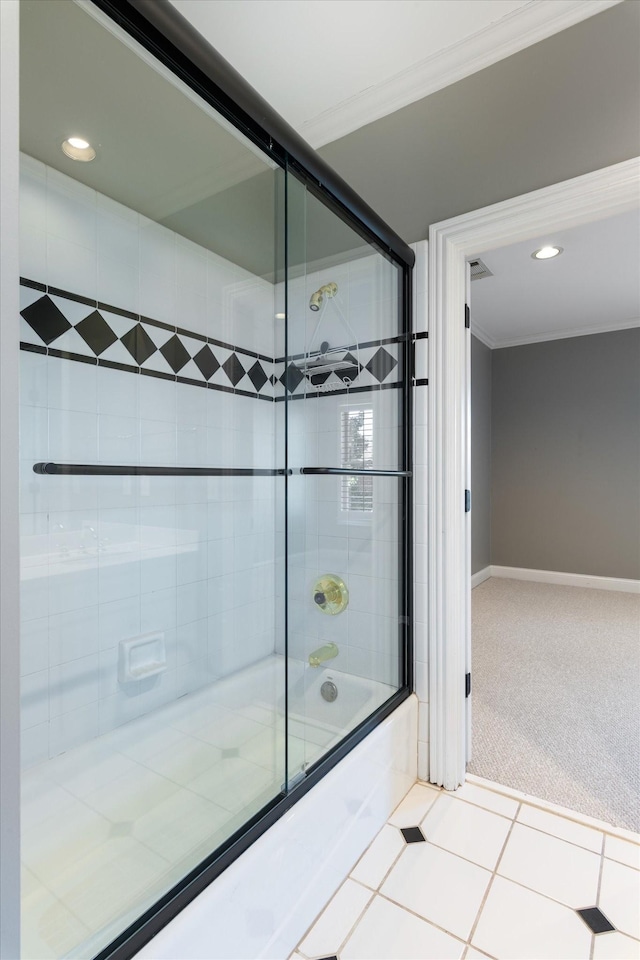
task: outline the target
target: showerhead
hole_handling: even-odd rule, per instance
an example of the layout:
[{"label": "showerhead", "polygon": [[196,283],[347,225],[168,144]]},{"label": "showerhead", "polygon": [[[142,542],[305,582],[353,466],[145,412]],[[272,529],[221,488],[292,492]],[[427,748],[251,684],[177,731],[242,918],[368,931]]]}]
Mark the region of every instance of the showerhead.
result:
[{"label": "showerhead", "polygon": [[317,312],[319,311],[323,302],[323,297],[331,298],[335,296],[338,289],[337,284],[333,282],[329,282],[321,287],[311,295],[309,303],[310,310]]}]

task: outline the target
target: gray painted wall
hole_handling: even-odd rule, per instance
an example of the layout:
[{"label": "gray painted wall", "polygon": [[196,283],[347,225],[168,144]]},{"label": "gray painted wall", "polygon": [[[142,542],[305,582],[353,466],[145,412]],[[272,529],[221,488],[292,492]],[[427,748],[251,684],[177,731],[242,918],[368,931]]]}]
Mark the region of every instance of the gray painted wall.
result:
[{"label": "gray painted wall", "polygon": [[492,564],[640,580],[640,328],[620,331],[494,350],[492,356],[492,453],[491,560]]},{"label": "gray painted wall", "polygon": [[471,479],[472,501],[471,521],[472,527],[472,555],[471,564],[472,574],[487,567],[491,562],[490,518],[491,514],[491,385],[492,351],[473,335],[471,341]]},{"label": "gray painted wall", "polygon": [[427,237],[430,224],[640,155],[640,3],[627,0],[321,148],[319,152],[404,239],[410,242]]}]

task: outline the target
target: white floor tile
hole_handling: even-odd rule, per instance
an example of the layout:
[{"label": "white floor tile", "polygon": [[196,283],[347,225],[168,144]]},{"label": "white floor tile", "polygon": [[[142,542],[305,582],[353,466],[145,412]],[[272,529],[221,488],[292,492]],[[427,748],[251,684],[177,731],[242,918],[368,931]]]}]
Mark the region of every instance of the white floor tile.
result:
[{"label": "white floor tile", "polygon": [[582,847],[598,854],[602,853],[603,834],[591,828],[524,803],[517,817],[517,821],[564,840]]},{"label": "white floor tile", "polygon": [[85,799],[87,804],[113,822],[134,820],[148,812],[150,808],[161,803],[170,795],[180,789],[177,784],[136,763],[135,768],[111,783],[108,790],[102,788],[87,795]]},{"label": "white floor tile", "polygon": [[406,845],[403,837],[399,829],[387,824],[382,829],[351,872],[351,877],[373,889],[377,888],[396,859]]},{"label": "white floor tile", "polygon": [[188,857],[190,863],[186,869],[192,868],[214,849],[217,844],[214,839],[230,818],[230,813],[189,790],[180,790],[138,819],[132,827],[133,836],[172,864],[178,864],[175,874],[176,883],[183,876],[185,864],[181,861]]},{"label": "white floor tile", "polygon": [[448,795],[443,794],[429,812],[422,823],[422,829],[428,841],[490,870],[494,869],[512,824],[512,821],[476,806],[457,801]]},{"label": "white floor tile", "polygon": [[451,794],[453,798],[464,800],[509,818],[514,818],[518,810],[519,802],[509,797],[504,796],[499,793],[486,789],[468,781]]},{"label": "white floor tile", "polygon": [[596,901],[600,861],[599,856],[580,847],[516,823],[510,836],[498,869],[499,874],[575,909],[594,905]]},{"label": "white floor tile", "polygon": [[171,750],[163,750],[144,761],[145,766],[169,780],[184,785],[188,783],[220,761],[221,757],[221,750],[202,740],[185,735],[182,739],[175,744]]},{"label": "white floor tile", "polygon": [[626,936],[616,931],[596,936],[593,956],[593,960],[640,960],[640,941]]},{"label": "white floor tile", "polygon": [[626,841],[610,835],[607,835],[605,839],[605,857],[623,863],[636,869],[640,869],[640,845]]},{"label": "white floor tile", "polygon": [[488,955],[478,950],[474,946],[469,946],[463,960],[491,960]]},{"label": "white floor tile", "polygon": [[372,897],[372,891],[348,878],[334,896],[307,935],[300,943],[300,950],[309,957],[336,955],[340,947],[359,919],[364,909]]},{"label": "white floor tile", "polygon": [[340,960],[436,960],[459,960],[464,950],[464,944],[428,923],[379,896],[376,896],[340,953]]},{"label": "white floor tile", "polygon": [[381,888],[381,893],[457,936],[467,940],[491,877],[489,872],[429,843],[416,843],[408,845]]},{"label": "white floor tile", "polygon": [[417,783],[412,788],[390,817],[388,823],[400,827],[417,826],[422,820],[430,808],[440,795],[442,791],[437,788]]},{"label": "white floor tile", "polygon": [[630,867],[605,858],[603,864],[601,887],[598,905],[604,914],[619,931],[640,940],[640,873]]},{"label": "white floor tile", "polygon": [[278,791],[280,784],[274,784],[271,775],[263,768],[236,757],[223,759],[217,764],[192,780],[188,785],[189,789],[232,813],[240,812],[247,807],[272,784],[274,796]]},{"label": "white floor tile", "polygon": [[500,877],[495,877],[473,937],[474,945],[493,956],[515,960],[589,960],[592,935],[584,923],[574,911]]},{"label": "white floor tile", "polygon": [[89,929],[43,886],[38,886],[22,896],[21,951],[21,960],[55,960],[66,955],[89,935]]}]

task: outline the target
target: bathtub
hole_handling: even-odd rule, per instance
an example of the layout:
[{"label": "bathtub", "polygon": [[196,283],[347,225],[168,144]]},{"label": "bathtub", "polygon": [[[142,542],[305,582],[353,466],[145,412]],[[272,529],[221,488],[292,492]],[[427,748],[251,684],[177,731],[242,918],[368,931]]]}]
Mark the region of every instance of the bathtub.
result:
[{"label": "bathtub", "polygon": [[[288,695],[289,737],[303,741],[306,745],[305,755],[306,765],[312,763],[363,721],[395,692],[395,688],[382,682],[365,679],[337,670],[333,670],[330,665],[315,668],[301,661],[290,661]],[[329,703],[322,695],[321,688],[325,681],[332,681],[337,689],[337,698]],[[285,713],[286,703],[283,695],[280,705],[281,712]]]}]

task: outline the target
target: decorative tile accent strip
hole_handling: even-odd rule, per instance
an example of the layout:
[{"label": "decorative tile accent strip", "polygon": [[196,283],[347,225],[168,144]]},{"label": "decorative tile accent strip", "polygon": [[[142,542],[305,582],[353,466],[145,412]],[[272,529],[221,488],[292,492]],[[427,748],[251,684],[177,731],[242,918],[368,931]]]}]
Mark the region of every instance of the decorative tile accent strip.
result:
[{"label": "decorative tile accent strip", "polygon": [[21,283],[21,349],[33,352],[42,352],[57,357],[160,378],[270,401],[274,399],[273,383],[274,361],[247,349],[216,340],[68,292],[23,279]]},{"label": "decorative tile accent strip", "polygon": [[403,336],[347,347],[331,356],[331,360],[347,365],[333,371],[313,373],[306,369],[304,355],[287,361],[272,359],[242,347],[236,346],[119,308],[21,277],[21,349],[77,361],[265,400],[300,399],[338,393],[345,394],[401,387]]}]

